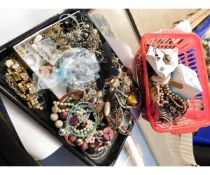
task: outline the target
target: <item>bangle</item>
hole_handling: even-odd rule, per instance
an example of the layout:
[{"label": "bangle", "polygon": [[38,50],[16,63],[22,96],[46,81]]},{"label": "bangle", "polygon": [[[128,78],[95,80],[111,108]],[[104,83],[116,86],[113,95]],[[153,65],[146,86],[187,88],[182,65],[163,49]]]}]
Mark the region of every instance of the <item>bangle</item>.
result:
[{"label": "bangle", "polygon": [[[67,130],[73,135],[77,137],[85,138],[92,134],[93,134],[96,129],[97,125],[98,127],[99,120],[98,116],[93,106],[89,103],[81,102],[72,107],[71,111],[70,111],[66,122],[67,126]],[[78,129],[80,126],[83,128],[79,129]],[[83,126],[80,125],[85,125]]]}]

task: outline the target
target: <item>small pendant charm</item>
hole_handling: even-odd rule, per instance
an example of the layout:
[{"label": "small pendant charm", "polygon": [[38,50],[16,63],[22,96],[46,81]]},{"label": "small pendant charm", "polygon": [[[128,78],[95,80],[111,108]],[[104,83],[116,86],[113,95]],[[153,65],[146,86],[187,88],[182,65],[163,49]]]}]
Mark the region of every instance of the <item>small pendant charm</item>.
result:
[{"label": "small pendant charm", "polygon": [[135,96],[136,95],[131,95],[133,94],[129,95],[127,101],[128,99],[128,104],[132,106],[136,106],[138,102]]}]

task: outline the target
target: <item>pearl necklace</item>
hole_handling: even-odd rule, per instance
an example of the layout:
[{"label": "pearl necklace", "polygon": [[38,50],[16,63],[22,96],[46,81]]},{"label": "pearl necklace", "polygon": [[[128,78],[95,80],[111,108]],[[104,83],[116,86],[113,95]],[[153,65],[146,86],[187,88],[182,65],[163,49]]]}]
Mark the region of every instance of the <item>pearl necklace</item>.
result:
[{"label": "pearl necklace", "polygon": [[151,90],[154,90],[156,94],[156,104],[160,115],[160,119],[162,119],[168,122],[168,123],[172,123],[179,118],[184,115],[189,107],[189,105],[187,101],[175,94],[171,91],[168,84],[166,85],[161,85],[157,82],[151,81]]}]

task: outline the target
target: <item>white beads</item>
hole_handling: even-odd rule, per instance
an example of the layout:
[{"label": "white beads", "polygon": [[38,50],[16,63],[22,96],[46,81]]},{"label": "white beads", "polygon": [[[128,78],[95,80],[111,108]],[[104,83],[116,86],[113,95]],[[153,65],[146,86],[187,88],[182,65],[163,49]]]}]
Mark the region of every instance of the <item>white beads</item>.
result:
[{"label": "white beads", "polygon": [[93,34],[97,34],[98,33],[97,29],[93,29]]},{"label": "white beads", "polygon": [[54,105],[52,108],[52,112],[54,113],[58,113],[59,112],[59,108],[58,107]]},{"label": "white beads", "polygon": [[53,121],[57,121],[59,117],[57,113],[53,113],[50,115],[50,119]]},{"label": "white beads", "polygon": [[111,103],[110,102],[106,102],[105,104],[104,111],[104,115],[108,117],[110,115],[111,107]]},{"label": "white beads", "polygon": [[61,128],[63,126],[63,122],[61,120],[57,120],[55,123],[55,127],[57,128]]},{"label": "white beads", "polygon": [[76,143],[79,147],[80,146],[83,144],[83,140],[81,139],[77,139]]},{"label": "white beads", "polygon": [[97,132],[97,133],[99,137],[103,136],[103,132],[104,131],[100,130],[98,131]]}]

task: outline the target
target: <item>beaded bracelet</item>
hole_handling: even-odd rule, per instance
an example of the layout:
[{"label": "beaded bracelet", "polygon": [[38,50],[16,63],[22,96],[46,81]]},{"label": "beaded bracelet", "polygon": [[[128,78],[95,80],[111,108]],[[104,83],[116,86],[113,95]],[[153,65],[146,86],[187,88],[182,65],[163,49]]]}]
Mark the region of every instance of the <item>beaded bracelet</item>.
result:
[{"label": "beaded bracelet", "polygon": [[[95,131],[97,126],[99,122],[99,119],[97,114],[93,107],[90,103],[81,102],[72,107],[72,108],[67,118],[66,125],[67,123],[67,130],[74,136],[83,138],[87,137]],[[87,127],[82,128],[78,130],[77,128],[82,124],[84,125],[85,122],[87,125]],[[92,114],[93,118],[91,121],[89,117]],[[82,118],[81,119],[81,124],[78,119],[80,117],[84,117]],[[88,116],[87,111],[89,114],[89,116]],[[93,123],[92,120],[95,120]],[[83,116],[86,115],[86,117]]]},{"label": "beaded bracelet", "polygon": [[[79,146],[82,150],[91,154],[99,154],[109,147],[114,136],[114,132],[111,128],[106,126],[104,129],[100,130],[98,126],[101,121],[95,109],[94,105],[88,102],[82,102],[84,93],[80,91],[74,91],[74,92],[67,94],[63,97],[57,102],[53,102],[54,106],[52,108],[53,113],[51,115],[51,120],[55,122],[55,126],[59,129],[60,136],[64,136],[66,142],[72,146]],[[87,129],[88,120],[90,124]],[[62,107],[64,109],[59,109],[58,106]],[[77,97],[80,95],[80,98]],[[61,121],[59,118],[60,115]]]}]

